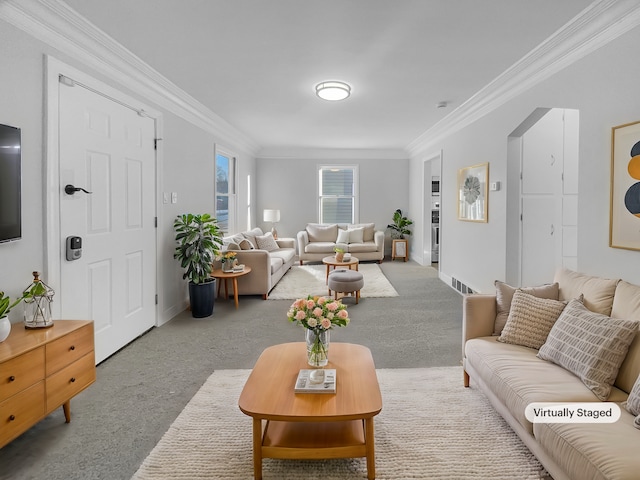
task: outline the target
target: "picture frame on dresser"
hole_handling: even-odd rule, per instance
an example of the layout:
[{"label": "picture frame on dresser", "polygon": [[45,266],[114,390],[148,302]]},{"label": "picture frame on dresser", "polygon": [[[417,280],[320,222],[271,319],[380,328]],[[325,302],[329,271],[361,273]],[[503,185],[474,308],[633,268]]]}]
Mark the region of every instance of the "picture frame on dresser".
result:
[{"label": "picture frame on dresser", "polygon": [[458,197],[457,202],[458,219],[464,221],[484,223],[488,223],[488,191],[489,169],[489,162],[484,163],[458,169],[457,190]]},{"label": "picture frame on dresser", "polygon": [[640,251],[640,121],[612,127],[611,142],[610,215],[609,247],[617,248]]}]

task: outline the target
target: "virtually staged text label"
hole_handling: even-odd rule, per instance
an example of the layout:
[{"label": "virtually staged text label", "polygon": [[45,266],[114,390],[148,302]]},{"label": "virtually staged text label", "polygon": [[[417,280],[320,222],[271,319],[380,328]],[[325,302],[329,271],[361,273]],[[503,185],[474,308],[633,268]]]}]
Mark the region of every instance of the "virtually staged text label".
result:
[{"label": "virtually staged text label", "polygon": [[620,408],[616,403],[610,402],[591,402],[569,403],[536,402],[528,405],[525,411],[525,415],[528,420],[533,423],[615,423],[620,417],[621,413]]}]

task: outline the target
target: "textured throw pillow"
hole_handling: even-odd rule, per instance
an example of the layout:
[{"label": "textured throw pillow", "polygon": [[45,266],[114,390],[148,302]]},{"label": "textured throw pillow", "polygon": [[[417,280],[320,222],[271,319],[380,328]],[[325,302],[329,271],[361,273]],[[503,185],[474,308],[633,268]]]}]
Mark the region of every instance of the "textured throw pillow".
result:
[{"label": "textured throw pillow", "polygon": [[364,229],[362,228],[354,228],[356,229],[348,230],[349,236],[349,243],[363,243],[364,239],[363,241]]},{"label": "textured throw pillow", "polygon": [[578,376],[589,389],[602,401],[606,401],[619,370],[620,366],[626,355],[630,344],[634,338],[638,329],[638,321],[615,319],[590,311],[578,300],[571,300],[565,308],[548,335],[546,343],[541,347],[538,353],[539,358],[553,362]]},{"label": "textured throw pillow", "polygon": [[637,416],[640,415],[640,375],[634,385],[628,397],[627,401],[623,403],[624,408],[632,414]]},{"label": "textured throw pillow", "polygon": [[279,249],[279,247],[273,236],[271,232],[268,232],[267,234],[260,236],[255,236],[258,248],[259,249],[269,251],[273,251]]},{"label": "textured throw pillow", "polygon": [[526,293],[521,290],[516,290],[513,296],[507,322],[497,340],[501,342],[525,346],[531,348],[538,349],[544,344],[551,329],[565,307],[567,303],[551,299],[539,298]]},{"label": "textured throw pillow", "polygon": [[239,244],[240,249],[243,250],[250,250],[254,249],[254,247],[252,243],[248,240],[247,239],[243,239]]},{"label": "textured throw pillow", "polygon": [[338,231],[336,243],[348,244],[349,242],[349,231],[342,229],[338,229]]},{"label": "textured throw pillow", "polygon": [[[494,325],[494,335],[500,335],[508,319],[512,299],[517,288],[500,281],[495,281],[496,293],[496,303],[497,313]],[[521,291],[539,298],[544,298],[558,300],[559,286],[557,282],[553,284],[549,284],[531,287],[524,287],[520,288]]]},{"label": "textured throw pillow", "polygon": [[256,237],[258,236],[262,236],[263,234],[262,230],[258,227],[257,227],[253,229],[242,233],[243,237],[247,239],[252,244],[254,248],[259,248],[257,244]]},{"label": "textured throw pillow", "polygon": [[238,244],[231,242],[226,247],[227,250],[230,251],[237,251],[241,250],[240,246]]}]

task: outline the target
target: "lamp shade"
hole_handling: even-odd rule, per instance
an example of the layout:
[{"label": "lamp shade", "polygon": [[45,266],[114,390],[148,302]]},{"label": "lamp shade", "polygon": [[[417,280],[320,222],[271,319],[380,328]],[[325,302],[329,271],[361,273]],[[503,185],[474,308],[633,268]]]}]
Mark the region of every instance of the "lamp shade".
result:
[{"label": "lamp shade", "polygon": [[263,220],[266,222],[279,222],[280,220],[280,210],[276,209],[265,209],[263,213]]}]

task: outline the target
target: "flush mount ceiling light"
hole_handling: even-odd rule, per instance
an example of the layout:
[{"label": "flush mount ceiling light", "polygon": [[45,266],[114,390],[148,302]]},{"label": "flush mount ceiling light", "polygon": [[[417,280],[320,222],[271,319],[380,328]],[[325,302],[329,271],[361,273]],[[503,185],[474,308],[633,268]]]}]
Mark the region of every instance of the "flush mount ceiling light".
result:
[{"label": "flush mount ceiling light", "polygon": [[348,84],[338,81],[324,81],[315,86],[317,96],[325,100],[332,101],[336,101],[345,99],[350,96],[351,88]]}]

